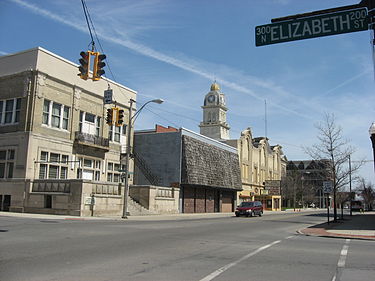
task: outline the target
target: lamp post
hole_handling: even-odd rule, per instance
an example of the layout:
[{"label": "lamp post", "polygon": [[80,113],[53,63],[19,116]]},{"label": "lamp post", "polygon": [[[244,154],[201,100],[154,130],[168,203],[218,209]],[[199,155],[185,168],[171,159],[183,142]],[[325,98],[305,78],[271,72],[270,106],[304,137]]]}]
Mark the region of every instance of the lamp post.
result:
[{"label": "lamp post", "polygon": [[129,168],[130,156],[132,152],[131,140],[132,128],[135,121],[142,109],[148,104],[153,102],[154,103],[160,104],[164,102],[165,101],[161,99],[157,99],[151,100],[142,105],[138,111],[136,112],[134,116],[132,116],[133,104],[136,100],[130,99],[129,114],[127,129],[127,139],[126,148],[125,167],[125,171],[122,175],[125,179],[124,198],[123,211],[122,218],[126,220],[129,214],[128,211],[129,183]]},{"label": "lamp post", "polygon": [[375,122],[373,122],[369,129],[370,138],[372,143],[373,152],[374,166],[374,172],[375,170]]}]

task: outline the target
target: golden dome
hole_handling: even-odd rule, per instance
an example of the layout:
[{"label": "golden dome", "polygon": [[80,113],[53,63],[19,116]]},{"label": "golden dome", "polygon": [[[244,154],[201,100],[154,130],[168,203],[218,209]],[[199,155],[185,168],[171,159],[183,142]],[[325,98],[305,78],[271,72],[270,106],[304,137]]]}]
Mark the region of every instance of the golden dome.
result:
[{"label": "golden dome", "polygon": [[211,86],[211,91],[220,91],[220,87],[215,81]]}]

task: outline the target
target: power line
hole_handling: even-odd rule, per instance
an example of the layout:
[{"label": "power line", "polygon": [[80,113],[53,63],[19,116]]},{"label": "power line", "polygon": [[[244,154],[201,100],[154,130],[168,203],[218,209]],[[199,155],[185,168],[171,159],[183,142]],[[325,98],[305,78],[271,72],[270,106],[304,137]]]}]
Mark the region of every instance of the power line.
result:
[{"label": "power line", "polygon": [[93,37],[91,29],[88,18],[89,13],[86,5],[84,1],[85,0],[81,0],[81,2],[82,4],[85,17],[88,29],[90,34],[91,40],[90,44],[92,45],[92,51],[94,51],[95,47],[95,43]]}]

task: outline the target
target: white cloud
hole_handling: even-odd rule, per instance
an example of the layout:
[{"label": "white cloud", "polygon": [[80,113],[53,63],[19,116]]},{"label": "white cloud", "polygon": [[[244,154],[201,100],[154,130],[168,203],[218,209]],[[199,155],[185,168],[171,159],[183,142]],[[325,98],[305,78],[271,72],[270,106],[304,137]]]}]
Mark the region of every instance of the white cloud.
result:
[{"label": "white cloud", "polygon": [[[184,57],[184,60],[178,58],[158,51],[144,45],[124,38],[126,36],[107,36],[108,32],[98,32],[99,37],[107,41],[126,47],[143,55],[174,66],[208,79],[211,80],[214,76],[211,71],[210,71],[198,66],[200,65],[208,65],[208,62],[198,62],[194,59]],[[223,66],[220,67],[225,70],[222,75],[216,75],[216,79],[224,86],[238,92],[252,97],[263,102],[264,98],[265,97],[255,92],[250,85],[245,86],[233,80],[226,79],[225,75],[229,73],[243,76],[239,71]],[[26,8],[37,14],[41,15],[85,33],[89,32],[81,25],[71,19],[66,19],[50,11],[28,3],[22,0],[10,0]],[[272,83],[260,79],[255,77],[251,77],[249,82],[265,89],[284,96],[286,95],[303,103],[305,102],[298,99]],[[307,114],[302,113],[292,108],[284,106],[274,100],[269,101],[269,105],[287,113],[308,119],[312,118]],[[305,106],[311,106],[311,103],[306,103]],[[219,66],[212,69],[220,69]],[[120,32],[117,28],[118,34]]]}]

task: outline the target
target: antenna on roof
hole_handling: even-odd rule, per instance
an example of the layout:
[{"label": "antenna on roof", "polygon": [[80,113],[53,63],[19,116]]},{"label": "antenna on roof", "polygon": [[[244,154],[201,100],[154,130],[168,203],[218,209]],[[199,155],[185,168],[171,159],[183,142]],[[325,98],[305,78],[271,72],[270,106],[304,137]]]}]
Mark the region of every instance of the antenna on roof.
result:
[{"label": "antenna on roof", "polygon": [[265,110],[265,120],[264,118],[265,122],[265,137],[267,140],[267,104],[266,100],[264,100]]}]

